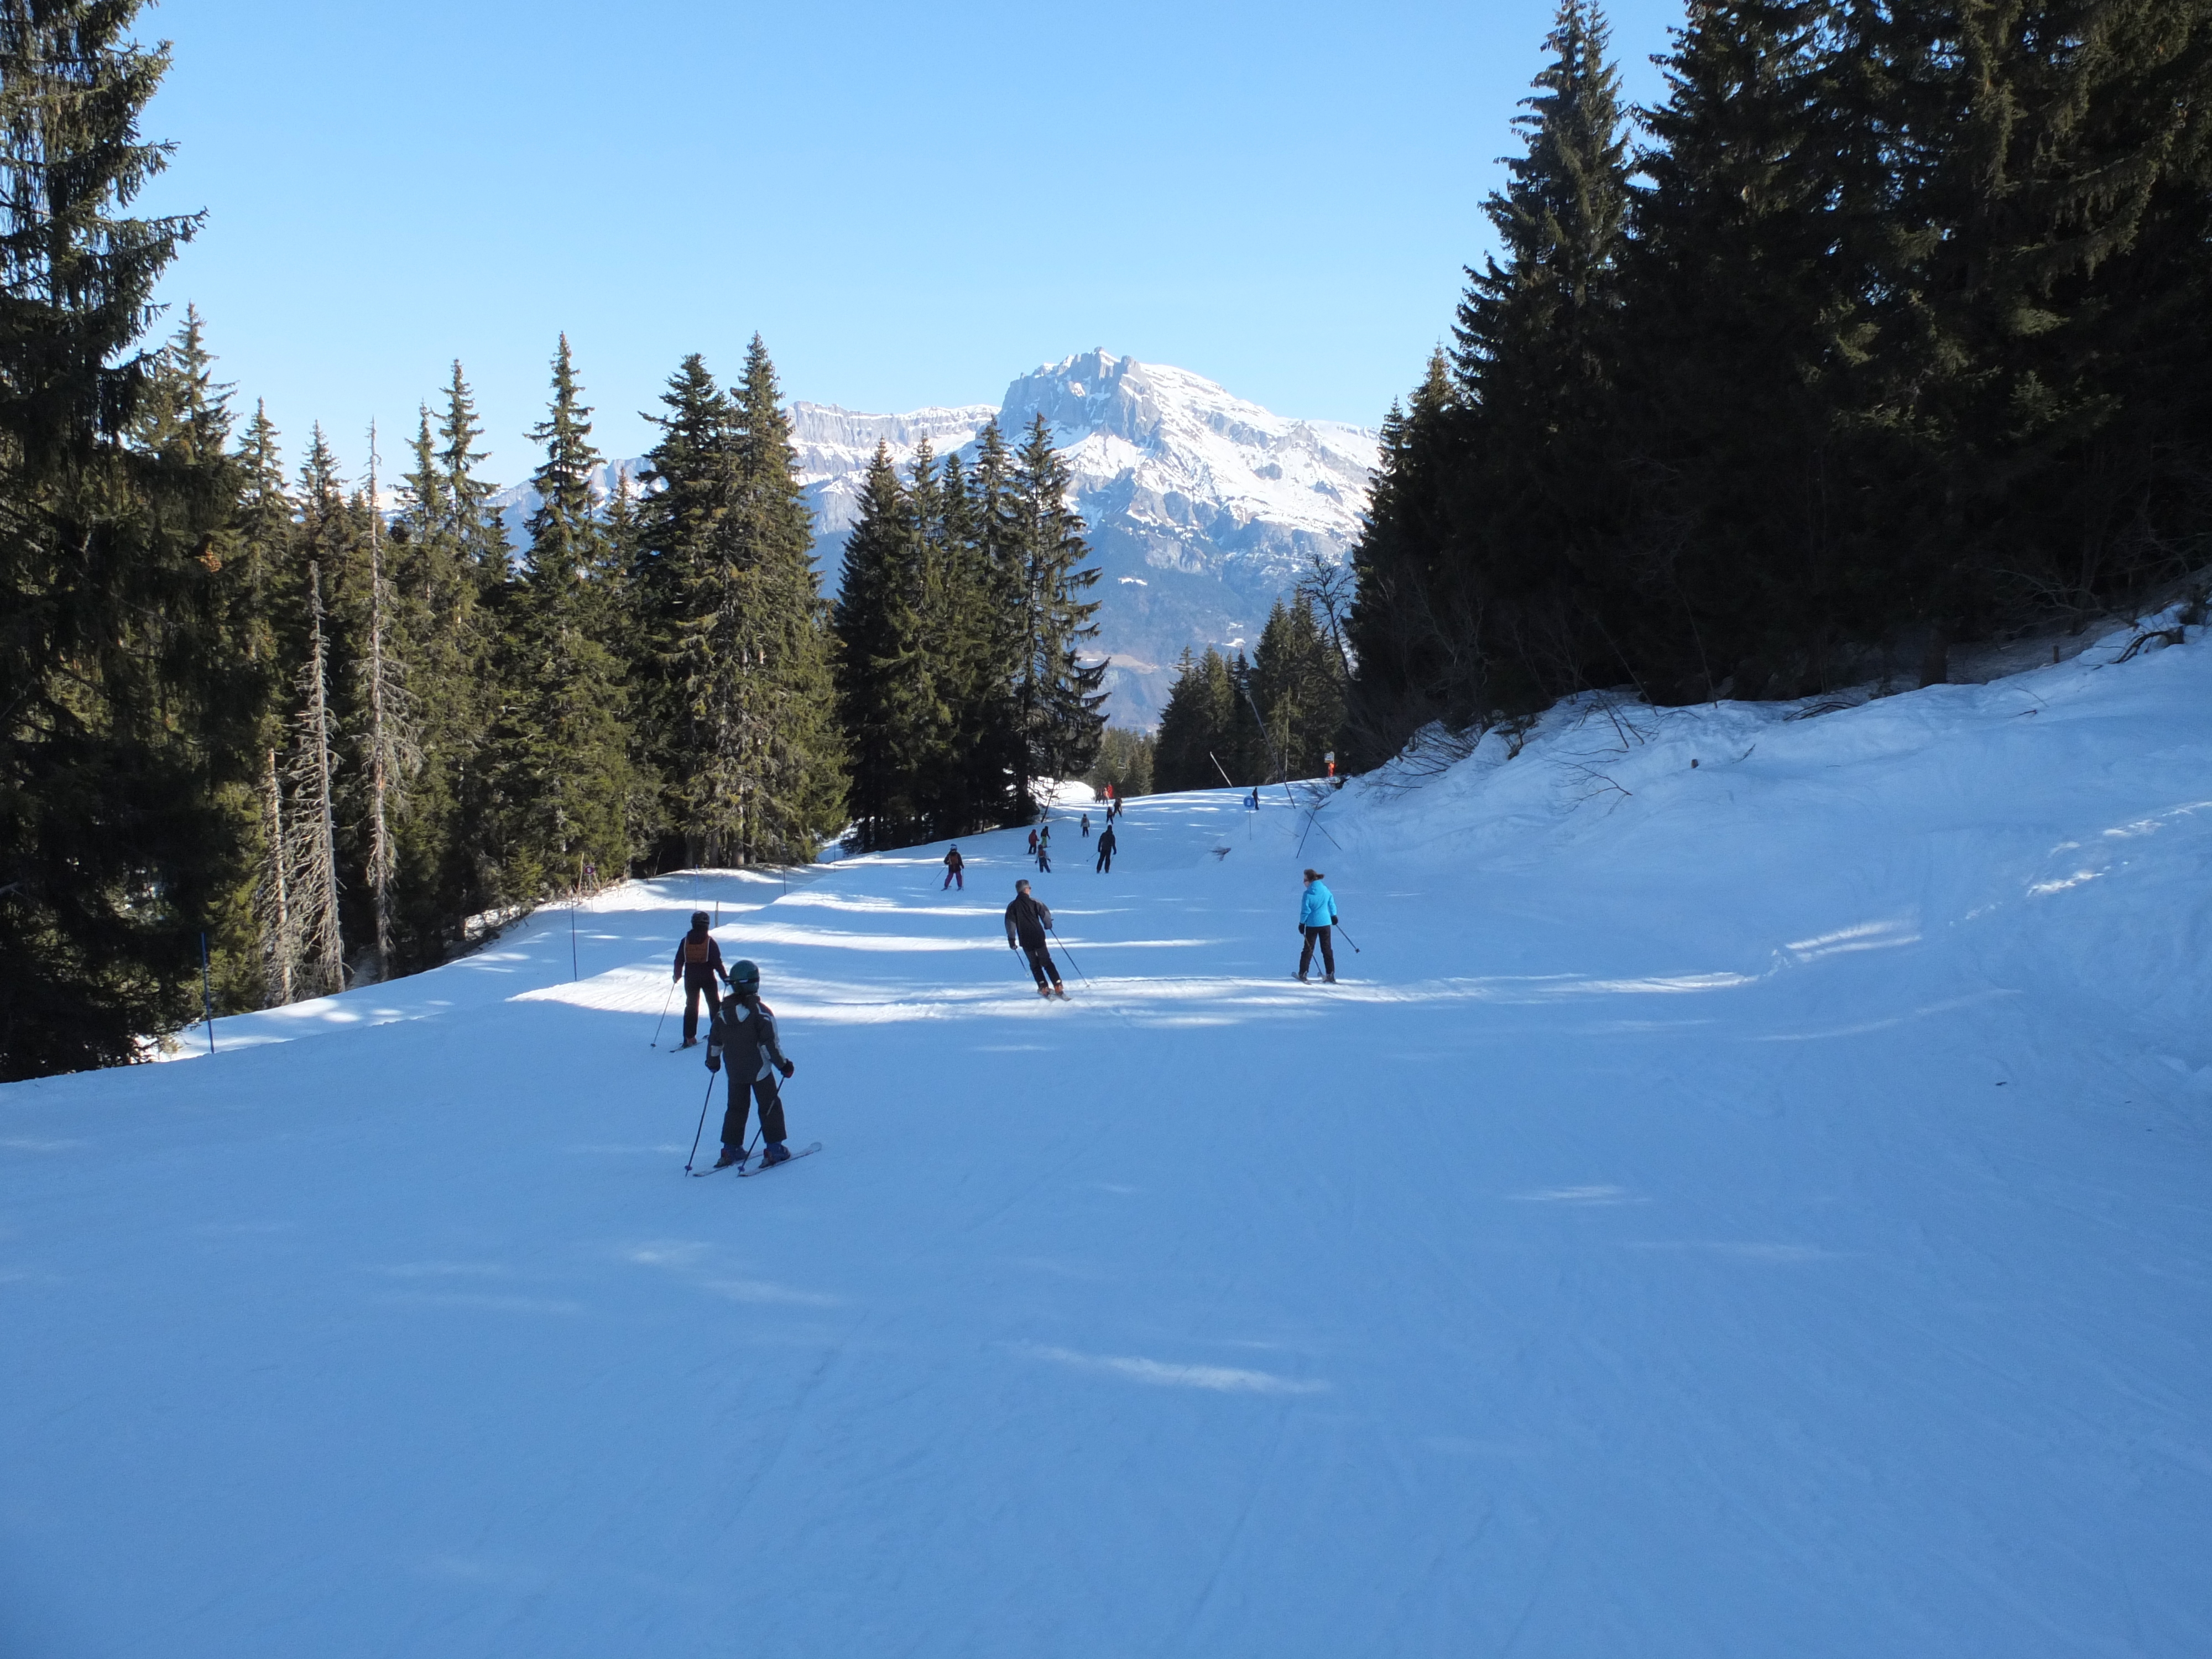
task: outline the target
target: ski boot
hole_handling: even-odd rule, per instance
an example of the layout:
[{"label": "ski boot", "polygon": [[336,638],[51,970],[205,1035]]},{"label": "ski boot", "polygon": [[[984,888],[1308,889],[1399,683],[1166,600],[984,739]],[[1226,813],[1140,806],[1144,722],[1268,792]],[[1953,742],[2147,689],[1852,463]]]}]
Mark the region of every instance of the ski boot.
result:
[{"label": "ski boot", "polygon": [[1049,999],[1052,994],[1050,988],[1045,985],[1038,985],[1037,991],[1041,998]]},{"label": "ski boot", "polygon": [[678,1045],[680,1049],[687,1049],[697,1046],[697,1039],[694,1037],[687,1037]]},{"label": "ski boot", "polygon": [[770,1167],[789,1160],[792,1156],[783,1142],[773,1141],[766,1144],[763,1155],[763,1168]]},{"label": "ski boot", "polygon": [[1060,999],[1065,1000],[1067,995],[1064,984],[1060,984],[1054,986],[1054,994]]},{"label": "ski boot", "polygon": [[1323,982],[1333,985],[1337,982],[1335,975],[1332,973],[1326,975]]},{"label": "ski boot", "polygon": [[741,1147],[724,1146],[714,1168],[720,1169],[743,1164],[746,1160],[746,1154]]}]

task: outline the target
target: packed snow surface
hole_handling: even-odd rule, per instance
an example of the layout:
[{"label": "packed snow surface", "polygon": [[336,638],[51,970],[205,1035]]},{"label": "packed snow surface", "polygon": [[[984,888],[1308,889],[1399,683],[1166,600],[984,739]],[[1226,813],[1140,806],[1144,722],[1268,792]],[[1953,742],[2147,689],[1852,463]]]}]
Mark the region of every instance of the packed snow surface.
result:
[{"label": "packed snow surface", "polygon": [[[1563,707],[1510,759],[1500,738],[1438,773],[1411,762],[1342,791],[1167,796],[1132,805],[1108,876],[1064,813],[1040,891],[1056,913],[1071,1001],[1041,1005],[1001,934],[1021,835],[967,840],[968,889],[945,892],[937,847],[805,871],[668,877],[538,916],[477,957],[413,980],[217,1026],[216,1056],[0,1091],[0,1651],[9,1658],[789,1655],[2201,1656],[2212,1650],[2212,648],[2192,641],[2118,662],[2119,640],[2057,668],[1806,717],[1808,706]],[[795,1060],[791,1133],[825,1152],[757,1178],[682,1176],[708,1076],[660,1013],[676,934],[694,906],[718,911],[725,954],[757,959]],[[1299,869],[1322,868],[1350,926],[1334,988],[1292,982]]]}]

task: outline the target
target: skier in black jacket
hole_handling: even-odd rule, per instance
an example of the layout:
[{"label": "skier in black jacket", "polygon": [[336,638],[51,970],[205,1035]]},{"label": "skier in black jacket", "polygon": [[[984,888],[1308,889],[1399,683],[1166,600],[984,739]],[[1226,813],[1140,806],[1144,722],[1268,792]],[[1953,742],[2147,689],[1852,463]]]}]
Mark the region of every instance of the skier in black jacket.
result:
[{"label": "skier in black jacket", "polygon": [[1049,908],[1030,896],[1030,884],[1024,878],[1017,882],[1017,896],[1006,909],[1005,922],[1009,948],[1024,951],[1041,996],[1066,995],[1048,949],[1047,935],[1054,922]]},{"label": "skier in black jacket", "polygon": [[744,1162],[748,1110],[757,1097],[763,1140],[763,1167],[787,1161],[787,1131],[775,1074],[789,1079],[796,1066],[782,1052],[774,1012],[759,998],[760,971],[752,962],[742,960],[735,964],[731,975],[732,997],[714,1013],[706,1066],[712,1073],[728,1065],[727,1095],[717,1169]]},{"label": "skier in black jacket", "polygon": [[1110,872],[1110,866],[1117,845],[1115,833],[1109,823],[1098,839],[1096,870],[1102,873]]},{"label": "skier in black jacket", "polygon": [[711,1018],[719,1015],[720,997],[716,979],[727,980],[718,944],[708,933],[708,914],[702,912],[692,915],[690,929],[677,947],[672,977],[684,981],[686,996],[682,1048],[696,1046],[700,997],[704,994]]}]

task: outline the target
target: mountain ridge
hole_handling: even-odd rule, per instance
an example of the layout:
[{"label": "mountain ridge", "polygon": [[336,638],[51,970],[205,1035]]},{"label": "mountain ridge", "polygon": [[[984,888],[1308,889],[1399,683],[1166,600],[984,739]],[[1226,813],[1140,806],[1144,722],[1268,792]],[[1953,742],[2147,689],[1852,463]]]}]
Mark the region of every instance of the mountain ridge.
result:
[{"label": "mountain ridge", "polygon": [[[904,474],[925,437],[937,453],[973,458],[978,434],[995,416],[1011,444],[1041,415],[1066,462],[1100,576],[1096,652],[1108,657],[1109,714],[1117,725],[1148,726],[1157,721],[1182,648],[1250,649],[1270,608],[1316,561],[1332,567],[1344,559],[1358,534],[1379,446],[1373,428],[1279,416],[1192,372],[1093,349],[1014,377],[1000,404],[936,405],[884,415],[799,399],[789,406],[800,481],[815,518],[825,591],[834,592],[865,473],[880,442]],[[526,484],[496,497],[516,535],[535,498]],[[617,467],[635,479],[645,463],[636,459],[606,465],[600,487],[610,486]]]}]

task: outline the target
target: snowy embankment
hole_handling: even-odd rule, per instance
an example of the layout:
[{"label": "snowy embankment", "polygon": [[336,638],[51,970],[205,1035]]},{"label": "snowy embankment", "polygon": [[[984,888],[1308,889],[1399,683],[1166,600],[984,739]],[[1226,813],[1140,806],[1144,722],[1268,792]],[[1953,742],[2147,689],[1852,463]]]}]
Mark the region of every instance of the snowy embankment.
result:
[{"label": "snowy embankment", "polygon": [[[306,1011],[224,1023],[216,1058],[0,1090],[0,1653],[48,1656],[790,1655],[2199,1655],[2212,1650],[2212,649],[2195,641],[2115,665],[2116,647],[1989,686],[1936,688],[1807,720],[1778,706],[1557,711],[1516,758],[1493,743],[1440,777],[1357,783],[1308,823],[1277,791],[1256,816],[1226,791],[1136,802],[1108,877],[1063,820],[1049,877],[1074,1001],[1041,1006],[1000,934],[1020,836],[972,839],[967,893],[940,891],[939,848],[839,863],[801,887],[728,874],[629,885],[572,918],[543,914],[481,957]],[[682,916],[720,902],[724,951],[759,960],[797,1061],[792,1133],[827,1152],[758,1179],[680,1177],[706,1079],[693,1055],[649,1048]],[[1325,868],[1359,945],[1333,989],[1291,983],[1297,869]]]}]

